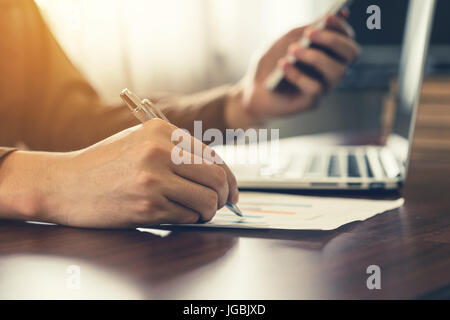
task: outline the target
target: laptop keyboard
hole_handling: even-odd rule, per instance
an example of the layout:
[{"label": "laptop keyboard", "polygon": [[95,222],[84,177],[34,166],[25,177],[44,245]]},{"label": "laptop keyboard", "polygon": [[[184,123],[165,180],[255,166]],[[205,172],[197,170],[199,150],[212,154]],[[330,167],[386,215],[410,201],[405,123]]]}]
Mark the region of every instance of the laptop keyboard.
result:
[{"label": "laptop keyboard", "polygon": [[[384,165],[383,157],[380,157],[379,149],[372,149],[367,152],[363,150],[352,151],[354,149],[341,149],[327,154],[321,153],[312,154],[306,159],[298,155],[292,155],[290,165],[284,167],[279,171],[275,173],[272,177],[289,178],[297,179],[304,178],[360,178],[364,177],[369,178],[379,178],[392,177],[392,174],[386,173],[392,170],[387,170]],[[388,166],[392,168],[393,164],[391,160]]]}]

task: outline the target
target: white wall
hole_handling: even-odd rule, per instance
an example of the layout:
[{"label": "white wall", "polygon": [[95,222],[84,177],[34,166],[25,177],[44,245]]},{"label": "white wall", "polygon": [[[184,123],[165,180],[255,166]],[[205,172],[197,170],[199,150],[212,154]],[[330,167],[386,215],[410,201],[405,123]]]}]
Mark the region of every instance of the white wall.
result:
[{"label": "white wall", "polygon": [[53,32],[73,61],[84,73],[108,102],[118,102],[118,92],[125,87],[130,87],[142,94],[158,91],[191,92],[215,85],[238,80],[244,73],[253,54],[290,28],[307,23],[326,10],[332,0],[68,0],[36,0],[44,13]]}]

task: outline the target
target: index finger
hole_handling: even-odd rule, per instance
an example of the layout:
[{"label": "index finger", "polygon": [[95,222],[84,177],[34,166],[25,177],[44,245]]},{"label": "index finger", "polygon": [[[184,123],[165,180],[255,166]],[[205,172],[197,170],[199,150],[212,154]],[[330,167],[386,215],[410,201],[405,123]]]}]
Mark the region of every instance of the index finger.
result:
[{"label": "index finger", "polygon": [[335,52],[345,63],[349,64],[353,62],[360,53],[360,49],[354,40],[348,37],[336,32],[329,30],[326,29],[322,30],[313,30],[309,37],[312,43],[321,46],[325,47]]},{"label": "index finger", "polygon": [[355,32],[352,26],[343,18],[338,16],[333,15],[329,15],[326,20],[326,24],[327,28],[328,28],[341,33],[351,38],[355,38]]}]

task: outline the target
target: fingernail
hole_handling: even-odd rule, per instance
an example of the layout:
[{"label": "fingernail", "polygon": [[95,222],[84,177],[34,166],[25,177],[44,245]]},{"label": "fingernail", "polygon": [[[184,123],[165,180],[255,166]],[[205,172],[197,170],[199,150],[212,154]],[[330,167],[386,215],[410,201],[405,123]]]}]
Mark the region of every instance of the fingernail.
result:
[{"label": "fingernail", "polygon": [[351,37],[354,38],[355,38],[356,35],[354,30],[353,27],[350,26],[349,30],[350,34]]}]

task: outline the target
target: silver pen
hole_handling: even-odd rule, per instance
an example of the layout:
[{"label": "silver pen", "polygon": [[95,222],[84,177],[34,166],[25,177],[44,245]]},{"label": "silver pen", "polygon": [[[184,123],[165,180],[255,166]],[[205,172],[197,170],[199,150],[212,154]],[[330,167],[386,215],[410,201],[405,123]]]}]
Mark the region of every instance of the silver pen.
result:
[{"label": "silver pen", "polygon": [[[133,114],[137,119],[143,123],[147,121],[152,119],[159,118],[169,123],[171,123],[160,110],[153,104],[147,99],[142,100],[135,94],[128,89],[124,89],[121,93],[120,96],[122,99],[130,109]],[[244,217],[241,211],[237,205],[227,202],[226,207],[235,214],[240,217]]]}]

